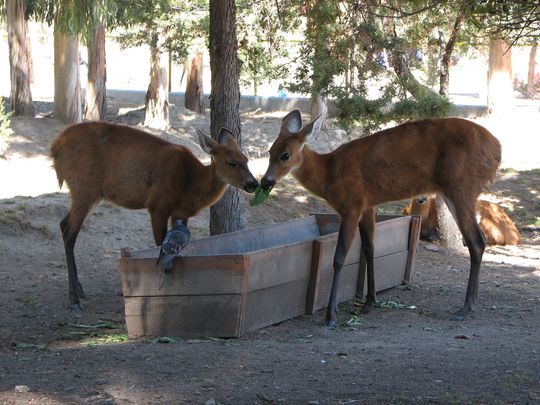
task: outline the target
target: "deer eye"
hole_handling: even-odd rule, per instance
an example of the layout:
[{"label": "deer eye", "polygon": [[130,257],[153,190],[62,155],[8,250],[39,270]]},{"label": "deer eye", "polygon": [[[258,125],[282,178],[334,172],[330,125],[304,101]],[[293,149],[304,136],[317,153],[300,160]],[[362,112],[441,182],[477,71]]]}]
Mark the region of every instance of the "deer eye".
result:
[{"label": "deer eye", "polygon": [[285,161],[289,160],[290,156],[289,157],[289,153],[286,152],[281,155],[280,156],[280,160],[284,162]]},{"label": "deer eye", "polygon": [[233,161],[226,161],[227,165],[229,165],[231,167],[236,167],[237,165],[237,163]]}]

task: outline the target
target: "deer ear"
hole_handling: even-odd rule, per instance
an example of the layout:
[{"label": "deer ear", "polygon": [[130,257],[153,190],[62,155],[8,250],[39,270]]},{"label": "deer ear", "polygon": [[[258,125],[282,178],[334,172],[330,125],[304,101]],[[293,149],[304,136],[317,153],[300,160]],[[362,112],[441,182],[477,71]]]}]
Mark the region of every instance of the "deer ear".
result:
[{"label": "deer ear", "polygon": [[199,138],[199,144],[204,151],[209,154],[212,154],[213,149],[215,149],[218,144],[218,143],[209,136],[207,135],[201,130],[197,128],[196,130]]},{"label": "deer ear", "polygon": [[303,128],[302,127],[301,135],[305,138],[304,142],[308,141],[320,132],[322,126],[323,120],[323,115],[321,114],[314,120],[308,124]]},{"label": "deer ear", "polygon": [[228,129],[223,127],[223,129],[222,127],[218,136],[218,144],[228,146],[232,144],[236,144],[236,138],[232,131],[228,130]]},{"label": "deer ear", "polygon": [[282,120],[282,133],[284,129],[291,133],[296,133],[300,132],[302,125],[302,121],[301,114],[299,110],[293,110],[285,116]]}]

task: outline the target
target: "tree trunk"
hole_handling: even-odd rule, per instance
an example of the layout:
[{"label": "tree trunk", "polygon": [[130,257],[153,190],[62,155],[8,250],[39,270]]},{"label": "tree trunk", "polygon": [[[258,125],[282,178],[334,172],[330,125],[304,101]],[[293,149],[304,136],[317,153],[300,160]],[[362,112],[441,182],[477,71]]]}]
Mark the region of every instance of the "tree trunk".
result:
[{"label": "tree trunk", "polygon": [[[313,57],[311,61],[312,74],[311,77],[312,82],[311,89],[311,118],[314,119],[322,112],[325,116],[327,111],[324,96],[328,90],[333,78],[333,71],[328,66],[328,61],[331,57],[331,51],[327,39],[328,34],[327,27],[331,26],[337,20],[339,13],[339,7],[333,2],[326,0],[318,0],[311,2],[306,2],[307,6],[307,16],[306,39],[313,49]],[[326,118],[324,118],[323,127],[326,128]]]},{"label": "tree trunk", "polygon": [[[235,0],[210,0],[210,39],[209,44],[211,75],[211,95],[210,99],[211,117],[211,134],[215,139],[218,135],[221,127],[225,127],[237,135],[238,142],[241,146],[241,128],[239,108],[240,99],[239,78],[239,60],[237,55],[236,18],[236,9]],[[241,191],[233,187],[229,187],[221,200],[210,208],[210,235],[230,232],[244,229],[246,224],[245,215],[245,201]]]},{"label": "tree trunk", "polygon": [[449,249],[457,251],[463,250],[463,242],[461,233],[450,211],[443,198],[437,195],[436,201],[438,228],[441,244],[442,244]]},{"label": "tree trunk", "polygon": [[169,105],[168,96],[168,84],[167,61],[165,57],[162,53],[159,46],[150,46],[151,56],[150,81],[145,98],[145,118],[144,125],[155,129],[166,130],[170,129]]},{"label": "tree trunk", "polygon": [[31,73],[30,62],[28,57],[30,54],[27,48],[27,25],[24,14],[24,0],[7,0],[5,6],[6,6],[8,37],[10,66],[11,79],[10,110],[17,116],[34,116],[34,111],[30,86],[31,80]]},{"label": "tree trunk", "polygon": [[531,47],[528,67],[527,90],[527,98],[536,98],[535,80],[536,60],[537,48],[537,44],[535,44]]},{"label": "tree trunk", "polygon": [[202,78],[203,58],[202,53],[197,53],[195,57],[192,60],[188,70],[185,97],[185,107],[190,110],[195,112],[202,113],[203,111],[203,85]]},{"label": "tree trunk", "polygon": [[500,116],[511,111],[513,105],[513,98],[512,67],[511,50],[505,41],[498,39],[490,39],[489,58],[488,85],[488,107],[490,114]]},{"label": "tree trunk", "polygon": [[55,83],[54,106],[54,117],[67,124],[76,123],[82,121],[80,88],[78,38],[76,35],[66,35],[55,30],[54,35],[54,79]]},{"label": "tree trunk", "polygon": [[448,96],[449,88],[449,74],[450,62],[453,51],[461,28],[461,24],[464,14],[465,7],[461,7],[455,20],[453,29],[447,42],[443,53],[441,61],[440,74],[440,81],[439,94],[443,96]]},{"label": "tree trunk", "polygon": [[391,63],[395,73],[399,79],[399,82],[404,91],[408,92],[415,100],[421,100],[429,94],[434,92],[430,88],[424,85],[417,80],[412,73],[406,56],[401,50],[395,49],[387,49],[390,55]]},{"label": "tree trunk", "polygon": [[102,21],[96,21],[92,34],[88,41],[88,81],[85,99],[85,110],[84,115],[86,120],[102,120],[106,118],[106,66],[105,43],[105,29]]},{"label": "tree trunk", "polygon": [[323,121],[321,127],[322,131],[327,129],[327,109],[326,100],[319,94],[312,94],[311,103],[311,120],[314,120],[321,115],[323,116]]}]

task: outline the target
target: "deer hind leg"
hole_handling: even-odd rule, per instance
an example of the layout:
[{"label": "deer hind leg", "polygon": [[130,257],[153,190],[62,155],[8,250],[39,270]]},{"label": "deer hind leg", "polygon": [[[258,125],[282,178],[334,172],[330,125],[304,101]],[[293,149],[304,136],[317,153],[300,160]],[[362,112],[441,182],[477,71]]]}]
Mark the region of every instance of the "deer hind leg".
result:
[{"label": "deer hind leg", "polygon": [[376,295],[374,269],[374,238],[375,216],[374,208],[371,208],[363,214],[358,226],[361,240],[361,255],[365,258],[367,277],[367,293],[365,305],[362,312],[367,313],[372,306],[376,303]]},{"label": "deer hind leg", "polygon": [[86,299],[81,283],[78,278],[76,263],[74,253],[74,248],[78,234],[83,224],[85,219],[93,206],[93,202],[86,201],[81,203],[72,200],[72,207],[66,216],[61,220],[60,225],[64,244],[68,274],[68,289],[70,305],[72,309],[82,310],[80,299]]},{"label": "deer hind leg", "polygon": [[449,206],[461,232],[470,254],[470,272],[464,306],[457,311],[451,319],[454,320],[464,320],[470,312],[474,310],[474,305],[477,297],[481,262],[486,245],[485,238],[476,220],[475,207],[476,198],[462,199],[454,199],[453,202],[445,197],[445,200]]},{"label": "deer hind leg", "polygon": [[338,236],[338,240],[334,256],[333,265],[334,270],[332,286],[326,316],[326,325],[332,327],[336,325],[337,313],[337,291],[339,283],[340,273],[347,254],[354,238],[359,216],[354,214],[349,214],[342,217]]}]

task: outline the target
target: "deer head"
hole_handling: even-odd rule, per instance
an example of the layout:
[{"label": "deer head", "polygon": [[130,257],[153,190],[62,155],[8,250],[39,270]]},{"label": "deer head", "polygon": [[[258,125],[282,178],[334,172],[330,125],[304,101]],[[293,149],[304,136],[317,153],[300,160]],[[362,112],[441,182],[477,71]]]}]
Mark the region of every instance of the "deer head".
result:
[{"label": "deer head", "polygon": [[304,146],[309,139],[320,131],[322,122],[322,116],[320,116],[313,121],[303,127],[300,111],[294,110],[286,115],[283,119],[279,135],[269,150],[270,155],[269,160],[269,165],[266,172],[261,181],[261,187],[266,190],[275,185],[277,181],[300,166],[303,160],[302,153]]},{"label": "deer head", "polygon": [[208,136],[198,129],[199,143],[202,149],[207,153],[211,155],[212,161],[215,166],[215,171],[218,177],[225,182],[252,194],[255,191],[259,184],[248,168],[248,159],[242,152],[232,132],[225,128],[221,128],[217,141]]}]

